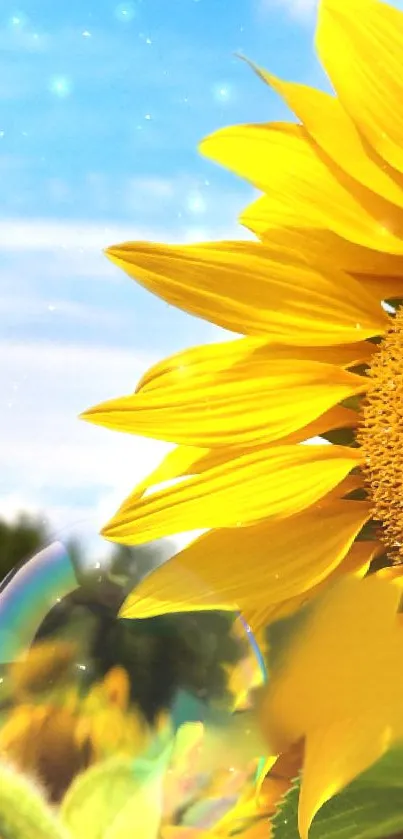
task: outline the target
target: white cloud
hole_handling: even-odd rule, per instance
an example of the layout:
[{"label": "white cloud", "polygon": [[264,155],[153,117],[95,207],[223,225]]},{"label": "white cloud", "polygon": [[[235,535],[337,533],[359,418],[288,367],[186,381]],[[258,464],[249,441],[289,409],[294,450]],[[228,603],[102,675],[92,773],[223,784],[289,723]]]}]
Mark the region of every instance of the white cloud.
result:
[{"label": "white cloud", "polygon": [[291,17],[301,20],[309,20],[313,17],[318,5],[318,0],[261,0],[261,8],[264,10],[270,10],[274,8],[282,8],[289,13]]},{"label": "white cloud", "polygon": [[84,220],[67,221],[53,221],[49,219],[3,219],[0,228],[0,251],[28,251],[32,252],[50,250],[63,249],[67,251],[73,249],[79,249],[83,251],[100,251],[111,243],[127,240],[153,236],[153,232],[140,230],[126,225],[90,223]]},{"label": "white cloud", "polygon": [[[102,255],[102,247],[111,242],[137,238],[159,238],[158,231],[126,229],[117,223],[99,224],[41,219],[5,219],[0,227],[0,317],[9,339],[0,340],[0,391],[2,395],[2,409],[0,413],[0,514],[9,517],[24,509],[45,512],[55,530],[76,528],[75,522],[83,521],[87,532],[94,534],[147,472],[154,468],[169,446],[152,440],[112,432],[78,420],[78,413],[99,402],[131,391],[142,374],[161,354],[173,351],[178,345],[178,335],[172,340],[163,334],[163,319],[157,327],[155,309],[149,315],[143,301],[138,309],[131,304],[131,289],[125,277]],[[227,340],[231,335],[206,324],[197,327],[197,341]],[[127,284],[128,297],[122,285],[85,288],[87,278],[98,279],[103,276],[111,282]],[[210,238],[209,231],[188,231],[189,238]],[[160,239],[167,241],[184,240],[170,235],[160,230]],[[187,345],[195,340],[193,331],[182,344]],[[140,317],[142,338],[135,336]]]},{"label": "white cloud", "polygon": [[[84,255],[92,251],[102,255],[102,250],[113,243],[137,240],[157,240],[175,243],[181,242],[188,231],[188,225],[181,227],[175,224],[175,233],[161,228],[150,229],[115,223],[97,224],[79,220],[53,221],[49,219],[2,219],[0,227],[0,252],[18,252],[22,251],[37,252],[49,251],[56,252],[65,251],[69,256],[72,251]],[[241,238],[251,238],[251,234],[234,224],[227,228],[213,232],[208,230],[209,238],[224,238],[235,235]],[[161,182],[160,189],[164,188]]]},{"label": "white cloud", "polygon": [[[94,322],[100,329],[113,325],[117,326],[121,325],[125,318],[125,313],[113,312],[101,307],[59,298],[55,296],[50,302],[38,297],[24,297],[23,306],[20,299],[10,294],[0,296],[0,317],[10,319],[10,323],[47,323],[50,313],[58,317],[60,323],[62,320],[64,327],[68,322],[89,324]],[[127,317],[133,319],[130,313],[126,313]]]},{"label": "white cloud", "polygon": [[155,359],[146,353],[115,350],[108,347],[57,345],[49,343],[17,344],[2,342],[0,346],[1,365],[0,386],[5,404],[0,415],[0,469],[4,490],[1,494],[0,513],[9,516],[14,511],[24,508],[35,510],[43,509],[46,498],[46,512],[56,527],[70,527],[76,518],[92,519],[88,526],[96,532],[101,523],[100,514],[112,515],[115,502],[117,506],[143,476],[154,467],[168,448],[167,444],[106,431],[78,420],[78,413],[98,401],[130,391],[142,373]]}]

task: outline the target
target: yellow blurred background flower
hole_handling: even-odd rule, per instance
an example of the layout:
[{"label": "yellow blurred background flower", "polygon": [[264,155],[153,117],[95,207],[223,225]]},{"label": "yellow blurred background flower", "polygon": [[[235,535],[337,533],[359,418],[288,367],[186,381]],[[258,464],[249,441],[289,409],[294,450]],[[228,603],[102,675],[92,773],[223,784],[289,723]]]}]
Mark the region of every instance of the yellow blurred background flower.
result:
[{"label": "yellow blurred background flower", "polygon": [[[42,695],[28,694],[28,688],[33,686],[33,676],[36,684],[40,673],[44,686],[57,658],[57,645],[44,642],[33,647],[25,663],[18,663],[11,668],[18,676],[17,702],[5,716],[0,729],[0,758],[10,763],[23,773],[43,784],[50,801],[59,802],[75,777],[93,763],[102,761],[113,755],[126,755],[134,759],[144,751],[151,740],[152,734],[140,711],[129,706],[129,677],[123,668],[117,667],[110,670],[101,683],[93,685],[84,697],[77,686],[59,686],[52,694],[43,689]],[[22,680],[26,690],[25,701],[18,701]],[[65,653],[65,646],[62,642],[59,652],[63,660]],[[50,646],[54,653],[50,657]],[[42,667],[40,662],[43,653]]]}]

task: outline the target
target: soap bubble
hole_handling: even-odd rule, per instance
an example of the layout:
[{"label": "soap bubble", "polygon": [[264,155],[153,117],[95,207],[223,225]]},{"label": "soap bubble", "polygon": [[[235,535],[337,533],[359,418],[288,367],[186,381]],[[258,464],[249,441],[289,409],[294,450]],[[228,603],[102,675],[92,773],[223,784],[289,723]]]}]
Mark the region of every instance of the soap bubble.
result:
[{"label": "soap bubble", "polygon": [[[70,801],[81,782],[94,784],[94,797],[101,781],[110,791],[102,809],[105,831],[108,819],[124,817],[126,804],[131,825],[135,828],[128,800],[138,795],[136,812],[167,827],[212,828],[232,810],[256,777],[265,749],[254,719],[253,694],[265,681],[265,673],[261,653],[251,632],[241,616],[227,612],[194,612],[139,620],[119,619],[119,610],[130,591],[172,553],[172,545],[161,542],[139,548],[117,548],[111,556],[102,555],[103,541],[91,543],[92,558],[83,557],[74,541],[54,542],[10,572],[0,585],[0,767],[10,765],[19,778],[32,780],[57,813],[70,813],[63,802]],[[96,811],[90,818],[102,818]]]}]

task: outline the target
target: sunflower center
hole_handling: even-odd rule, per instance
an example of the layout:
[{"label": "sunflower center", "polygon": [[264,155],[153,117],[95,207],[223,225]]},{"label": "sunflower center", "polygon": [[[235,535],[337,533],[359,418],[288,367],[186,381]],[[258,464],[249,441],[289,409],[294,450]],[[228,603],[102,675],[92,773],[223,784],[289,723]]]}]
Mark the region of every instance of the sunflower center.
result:
[{"label": "sunflower center", "polygon": [[362,414],[362,419],[357,438],[363,449],[365,457],[364,474],[367,487],[373,506],[373,516],[380,524],[382,528],[381,537],[387,548],[390,558],[403,563],[403,309],[400,309],[372,361],[368,374],[371,380]]},{"label": "sunflower center", "polygon": [[358,440],[364,451],[365,459],[364,474],[367,486],[373,505],[373,516],[382,526],[382,540],[387,547],[389,556],[403,563],[403,308],[396,315],[391,326],[373,359],[369,371],[371,381],[363,410],[362,423],[358,433]]}]

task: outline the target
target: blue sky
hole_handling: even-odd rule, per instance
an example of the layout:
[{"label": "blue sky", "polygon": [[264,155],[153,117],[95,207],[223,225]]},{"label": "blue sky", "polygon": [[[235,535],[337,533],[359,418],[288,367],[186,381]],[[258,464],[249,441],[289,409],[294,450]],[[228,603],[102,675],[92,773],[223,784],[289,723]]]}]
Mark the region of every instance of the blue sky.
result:
[{"label": "blue sky", "polygon": [[116,0],[21,0],[21,5],[3,0],[0,13],[0,171],[1,175],[0,238],[1,395],[0,430],[0,515],[13,516],[17,509],[44,510],[54,528],[65,533],[79,525],[94,531],[164,450],[164,445],[116,434],[78,422],[77,413],[95,402],[131,391],[143,370],[158,357],[196,342],[211,341],[219,336],[218,330],[173,310],[144,292],[105,260],[102,247],[127,238],[161,238],[171,242],[245,235],[236,225],[237,212],[254,196],[251,188],[197,155],[197,141],[223,124],[281,118],[287,113],[279,101],[233,54],[240,51],[282,76],[316,84],[325,84],[312,47],[315,2],[308,0]]}]

